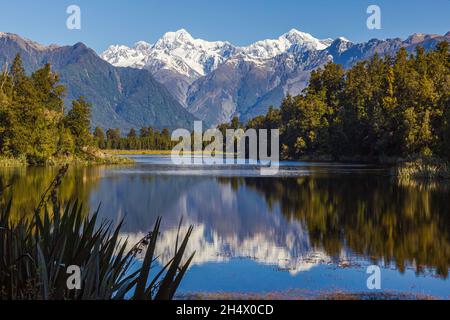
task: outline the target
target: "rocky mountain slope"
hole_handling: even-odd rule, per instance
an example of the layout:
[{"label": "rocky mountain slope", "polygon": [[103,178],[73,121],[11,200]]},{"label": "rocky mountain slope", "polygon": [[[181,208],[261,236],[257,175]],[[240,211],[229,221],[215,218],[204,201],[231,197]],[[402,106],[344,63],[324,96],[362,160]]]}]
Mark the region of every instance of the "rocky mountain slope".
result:
[{"label": "rocky mountain slope", "polygon": [[92,127],[99,126],[106,128],[121,128],[123,133],[132,128],[137,128],[150,125],[160,129],[164,127],[172,128],[185,127],[192,127],[192,121],[196,118],[184,108],[177,101],[162,84],[155,80],[150,71],[131,68],[115,67],[102,59],[91,49],[80,43],[70,46],[44,46],[14,34],[6,33],[0,33],[0,67],[10,64],[16,54],[20,53],[27,72],[32,72],[46,63],[51,63],[54,70],[60,74],[61,83],[65,84],[67,88],[67,101],[83,96],[93,104],[92,115]]}]

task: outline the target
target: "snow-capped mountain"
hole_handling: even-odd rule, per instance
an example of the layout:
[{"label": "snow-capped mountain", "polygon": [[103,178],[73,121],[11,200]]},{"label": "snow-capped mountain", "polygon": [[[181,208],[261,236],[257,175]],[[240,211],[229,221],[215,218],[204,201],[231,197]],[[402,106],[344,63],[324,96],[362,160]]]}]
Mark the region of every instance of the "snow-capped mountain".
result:
[{"label": "snow-capped mountain", "polygon": [[281,54],[289,51],[312,50],[322,50],[329,46],[333,39],[319,40],[310,35],[311,34],[301,32],[295,29],[293,29],[282,35],[277,40],[268,39],[256,42],[246,47],[239,48],[244,54],[254,58],[258,58],[269,59]]},{"label": "snow-capped mountain", "polygon": [[116,66],[128,67],[145,68],[155,73],[163,69],[176,72],[183,76],[194,79],[207,74],[216,68],[228,58],[236,53],[237,49],[231,43],[219,41],[211,42],[200,39],[194,39],[185,29],[181,29],[175,32],[168,32],[161,37],[156,43],[152,45],[143,41],[138,42],[135,46],[131,48],[121,45],[112,45],[100,56],[105,60]]},{"label": "snow-capped mountain", "polygon": [[149,70],[159,82],[163,83],[172,93],[182,105],[186,106],[186,93],[190,84],[197,79],[206,75],[215,69],[227,59],[237,53],[237,48],[228,42],[216,41],[212,42],[199,39],[194,39],[185,29],[181,29],[175,32],[167,32],[153,45],[142,41],[138,42],[135,46],[131,48],[121,45],[114,45],[109,47],[106,51],[101,54],[102,58],[115,66],[139,68],[143,68]]},{"label": "snow-capped mountain", "polygon": [[[262,66],[268,63],[277,56],[287,52],[298,53],[319,50],[323,50],[332,43],[332,39],[319,40],[309,34],[293,29],[276,39],[268,39],[256,42],[246,47],[235,46],[228,42],[220,41],[209,41],[193,38],[184,28],[174,32],[166,32],[154,45],[141,41],[131,48],[123,45],[113,45],[101,54],[102,58],[115,66],[122,67],[130,67],[149,70],[157,80],[164,84],[183,106],[189,107],[188,94],[190,86],[197,80],[210,74],[227,61],[245,61]],[[229,112],[225,112],[220,121],[227,118]]]},{"label": "snow-capped mountain", "polygon": [[193,38],[186,30],[182,29],[175,32],[168,32],[153,45],[140,41],[132,48],[117,45],[109,47],[100,57],[116,66],[124,66],[149,70],[158,81],[165,85],[175,98],[190,112],[199,118],[212,125],[229,121],[234,116],[238,116],[244,121],[266,112],[270,105],[278,106],[286,94],[297,95],[307,86],[311,71],[331,61],[341,64],[346,68],[361,60],[370,59],[376,52],[380,55],[393,54],[403,46],[411,53],[418,44],[428,49],[433,47],[437,42],[450,39],[450,33],[443,36],[435,35],[416,34],[404,40],[398,38],[383,40],[373,39],[367,42],[356,44],[343,37],[335,39],[318,39],[309,34],[293,29],[277,38],[258,41],[248,46],[235,46],[228,42],[218,41],[213,42]]},{"label": "snow-capped mountain", "polygon": [[124,67],[143,68],[145,65],[152,45],[144,41],[138,41],[132,49],[128,47],[123,45],[112,45],[100,56],[105,60],[117,67]]},{"label": "snow-capped mountain", "polygon": [[211,42],[200,39],[194,39],[186,30],[182,29],[175,32],[168,32],[162,38],[158,40],[152,48],[148,57],[147,64],[148,69],[155,71],[162,68],[168,68],[183,75],[194,78],[205,75],[217,68],[218,65],[235,53],[236,49],[230,43],[218,41]]},{"label": "snow-capped mountain", "polygon": [[289,50],[295,51],[304,50],[323,50],[331,44],[332,39],[318,40],[309,34],[293,29],[274,40],[268,39],[256,42],[246,47],[234,46],[228,42],[216,41],[212,42],[200,39],[194,39],[184,28],[174,32],[166,32],[156,43],[152,45],[143,41],[138,42],[133,48],[122,45],[113,45],[101,54],[102,58],[115,66],[124,67],[146,68],[155,73],[163,69],[170,70],[188,78],[195,79],[208,74],[230,57],[239,56],[250,59],[270,59]]}]

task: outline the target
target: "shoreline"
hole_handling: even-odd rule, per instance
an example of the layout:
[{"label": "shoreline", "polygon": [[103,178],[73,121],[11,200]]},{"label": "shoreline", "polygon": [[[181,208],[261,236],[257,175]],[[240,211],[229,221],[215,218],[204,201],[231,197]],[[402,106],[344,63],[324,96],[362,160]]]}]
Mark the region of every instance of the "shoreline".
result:
[{"label": "shoreline", "polygon": [[[105,150],[100,150],[104,153],[112,156],[113,155],[171,155],[172,151],[173,150],[137,150],[107,149],[103,149]],[[184,151],[188,154],[195,155],[199,155],[203,154],[203,151],[188,151],[190,152]],[[217,152],[217,154],[220,154],[225,155],[229,153],[224,152]]]},{"label": "shoreline", "polygon": [[120,157],[112,154],[102,153],[95,152],[97,153],[87,153],[83,156],[79,156],[62,158],[53,158],[47,159],[42,163],[31,163],[27,161],[25,157],[21,157],[17,158],[0,156],[0,168],[10,168],[33,167],[51,167],[58,166],[66,164],[77,166],[106,165],[123,165],[134,164],[135,162],[133,159],[125,157]]},{"label": "shoreline", "polygon": [[[305,156],[298,158],[284,158],[279,161],[325,162],[326,163],[361,164],[368,165],[391,166],[390,176],[400,179],[425,180],[446,180],[450,179],[450,163],[445,160],[437,158],[424,158],[408,159],[393,157],[368,157],[364,156],[342,157],[337,158],[327,155],[322,156]],[[112,156],[115,155],[170,155],[173,150],[116,150],[110,149],[101,151]],[[201,155],[202,151],[192,151],[187,154],[196,155]],[[218,154],[228,154],[222,152]]]},{"label": "shoreline", "polygon": [[355,292],[340,290],[319,290],[315,291],[301,290],[288,290],[286,291],[276,291],[264,293],[227,292],[189,292],[181,293],[176,296],[176,299],[181,301],[198,300],[253,300],[257,301],[276,300],[289,300],[293,301],[298,300],[385,300],[440,300],[440,297],[426,294],[410,292],[406,292],[390,290],[379,292]]},{"label": "shoreline", "polygon": [[[330,156],[305,156],[297,159],[287,158],[279,161],[291,161],[357,164],[391,166],[390,176],[400,179],[425,180],[450,180],[450,162],[436,158],[420,158],[408,160],[399,158],[379,157],[378,158],[357,156],[353,157],[341,157],[337,159]],[[134,159],[123,156],[148,155],[170,155],[173,150],[129,150],[107,149],[103,150],[95,149],[85,149],[84,155],[80,156],[63,158],[55,158],[47,159],[44,163],[36,164],[30,163],[23,157],[16,158],[0,156],[0,168],[28,167],[29,166],[56,166],[65,164],[69,164],[77,166],[104,165],[130,165],[135,163]],[[187,154],[194,155],[201,155],[204,151],[191,151]],[[217,154],[226,155],[225,151]]]}]

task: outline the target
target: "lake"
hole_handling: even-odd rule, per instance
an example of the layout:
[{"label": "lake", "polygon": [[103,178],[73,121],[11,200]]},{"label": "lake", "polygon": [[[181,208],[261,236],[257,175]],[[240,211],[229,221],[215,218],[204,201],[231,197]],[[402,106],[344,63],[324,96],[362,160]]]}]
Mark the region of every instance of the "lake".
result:
[{"label": "lake", "polygon": [[[69,200],[75,194],[84,202],[86,211],[92,212],[101,204],[100,217],[117,221],[125,219],[122,236],[136,242],[151,230],[157,217],[162,215],[161,235],[158,246],[159,263],[167,262],[174,250],[179,222],[182,218],[182,234],[190,224],[195,227],[186,252],[196,251],[194,260],[178,291],[178,297],[276,297],[280,298],[313,297],[335,292],[365,293],[369,292],[400,293],[450,298],[450,185],[444,182],[429,182],[399,181],[389,176],[389,168],[360,165],[295,162],[282,162],[278,176],[261,178],[258,167],[243,164],[214,166],[173,166],[168,156],[134,156],[136,165],[117,167],[104,167],[70,168],[59,191],[60,199]],[[0,170],[2,183],[13,183],[10,192],[14,192],[15,213],[18,217],[38,203],[40,194],[54,177],[56,169],[42,168],[6,168]],[[366,268],[371,265],[378,265],[381,269],[381,290],[368,290]]]}]

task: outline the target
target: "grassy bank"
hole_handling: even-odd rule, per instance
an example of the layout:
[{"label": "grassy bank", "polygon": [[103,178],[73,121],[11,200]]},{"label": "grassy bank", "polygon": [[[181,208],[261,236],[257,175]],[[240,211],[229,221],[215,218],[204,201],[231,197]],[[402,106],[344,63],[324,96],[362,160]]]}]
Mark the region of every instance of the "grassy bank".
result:
[{"label": "grassy bank", "polygon": [[58,166],[66,164],[70,164],[74,166],[101,165],[122,165],[133,164],[135,160],[121,156],[117,156],[121,153],[111,153],[103,152],[97,149],[92,148],[81,153],[80,154],[63,157],[50,157],[50,158],[37,161],[28,160],[24,157],[18,157],[18,158],[3,156],[0,155],[0,167],[22,167],[35,165],[36,166]]},{"label": "grassy bank", "polygon": [[172,152],[172,150],[122,150],[112,149],[108,149],[106,150],[102,150],[105,154],[112,155],[170,155]]},{"label": "grassy bank", "polygon": [[[108,149],[106,150],[102,150],[105,154],[112,155],[170,155],[172,154],[172,150],[122,150],[112,149]],[[191,152],[186,152],[187,154],[196,155],[202,155],[204,151],[189,151]],[[229,153],[221,152],[217,152],[217,154],[227,154]]]},{"label": "grassy bank", "polygon": [[10,157],[0,156],[0,167],[21,167],[26,166],[28,165],[27,161],[24,157],[16,158]]},{"label": "grassy bank", "polygon": [[405,162],[397,166],[393,170],[393,175],[398,178],[401,179],[450,179],[450,166],[449,162],[437,159],[420,159],[415,161]]}]

